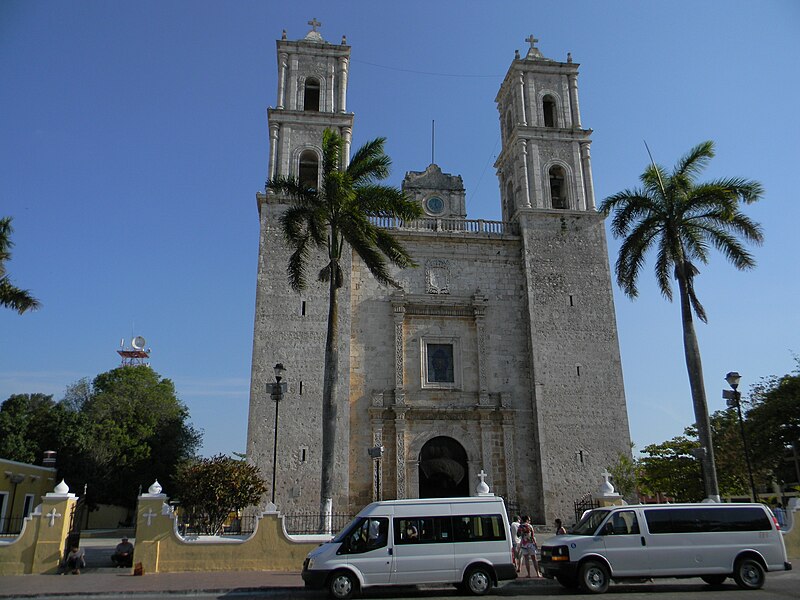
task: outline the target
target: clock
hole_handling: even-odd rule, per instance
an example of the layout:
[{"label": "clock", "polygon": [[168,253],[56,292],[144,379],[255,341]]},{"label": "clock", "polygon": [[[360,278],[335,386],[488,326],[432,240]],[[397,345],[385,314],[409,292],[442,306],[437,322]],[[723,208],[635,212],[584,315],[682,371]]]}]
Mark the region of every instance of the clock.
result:
[{"label": "clock", "polygon": [[445,208],[444,201],[438,197],[434,196],[427,199],[425,203],[427,211],[431,214],[435,215],[439,215],[443,213]]}]

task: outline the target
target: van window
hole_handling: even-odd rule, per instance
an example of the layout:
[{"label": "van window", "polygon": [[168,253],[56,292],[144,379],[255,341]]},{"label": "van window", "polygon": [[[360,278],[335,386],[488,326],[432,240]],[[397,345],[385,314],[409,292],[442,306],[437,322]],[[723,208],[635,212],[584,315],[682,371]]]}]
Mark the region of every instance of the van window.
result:
[{"label": "van window", "polygon": [[336,554],[358,554],[370,551],[387,546],[388,536],[388,518],[384,517],[368,517],[358,519],[352,526],[348,528],[348,533],[343,539],[341,545]]},{"label": "van window", "polygon": [[451,519],[448,515],[448,517],[401,518],[394,518],[394,535],[395,543],[399,545],[408,544],[453,542]]},{"label": "van window", "polygon": [[608,510],[591,510],[582,517],[580,521],[571,531],[572,534],[577,535],[582,535],[593,536],[599,525],[603,522],[610,511]]},{"label": "van window", "polygon": [[459,542],[486,541],[506,540],[506,536],[505,529],[501,515],[493,515],[453,516],[454,534],[454,541]]},{"label": "van window", "polygon": [[636,513],[631,509],[626,511],[620,511],[615,513],[604,526],[602,534],[606,535],[638,535],[640,530]]},{"label": "van window", "polygon": [[771,531],[771,523],[764,510],[758,507],[742,507],[704,508],[703,507],[680,509],[645,510],[645,517],[649,531],[653,534],[672,533],[693,533],[735,531]]}]

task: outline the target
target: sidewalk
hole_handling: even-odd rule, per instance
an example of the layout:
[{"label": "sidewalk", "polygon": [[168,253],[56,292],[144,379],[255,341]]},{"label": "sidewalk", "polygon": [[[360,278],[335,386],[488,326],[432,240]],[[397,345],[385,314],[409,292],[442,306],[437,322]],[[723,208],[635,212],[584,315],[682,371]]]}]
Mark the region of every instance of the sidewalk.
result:
[{"label": "sidewalk", "polygon": [[[221,594],[247,591],[254,595],[266,597],[290,597],[321,598],[327,596],[324,590],[305,590],[299,571],[294,573],[259,571],[219,572],[193,572],[135,575],[119,570],[119,572],[99,572],[76,575],[36,575],[0,576],[0,598],[19,598],[47,596],[76,598],[97,595],[130,595],[152,593],[184,595],[194,593]],[[507,584],[516,587],[522,587],[557,584],[551,580],[521,578]]]}]

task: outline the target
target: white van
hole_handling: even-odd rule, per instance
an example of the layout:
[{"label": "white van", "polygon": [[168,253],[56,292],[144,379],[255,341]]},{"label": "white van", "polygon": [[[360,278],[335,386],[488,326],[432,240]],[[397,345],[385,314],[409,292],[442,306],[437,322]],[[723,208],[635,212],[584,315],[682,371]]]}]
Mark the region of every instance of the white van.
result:
[{"label": "white van", "polygon": [[375,502],[367,506],[335,538],[310,552],[303,565],[302,577],[307,587],[327,588],[332,596],[340,600],[350,598],[361,589],[372,586],[451,583],[474,595],[485,594],[500,581],[517,578],[513,564],[509,522],[502,499],[494,496],[435,499],[415,499]]},{"label": "white van", "polygon": [[598,593],[606,592],[611,580],[618,581],[664,577],[700,577],[709,585],[719,585],[731,576],[742,589],[757,589],[763,586],[766,571],[791,570],[780,529],[772,513],[763,504],[727,504],[701,503],[695,504],[638,505],[601,508],[587,512],[569,534],[552,537],[541,551],[540,567],[544,576],[557,579],[563,586]]}]

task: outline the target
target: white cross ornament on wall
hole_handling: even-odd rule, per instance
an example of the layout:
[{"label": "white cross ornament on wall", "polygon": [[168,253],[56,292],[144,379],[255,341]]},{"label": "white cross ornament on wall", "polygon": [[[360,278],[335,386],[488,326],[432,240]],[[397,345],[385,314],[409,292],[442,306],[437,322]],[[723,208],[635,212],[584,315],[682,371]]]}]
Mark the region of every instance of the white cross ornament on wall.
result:
[{"label": "white cross ornament on wall", "polygon": [[57,518],[61,518],[63,516],[59,513],[57,513],[55,507],[53,507],[50,512],[46,515],[49,521],[49,527],[53,527]]},{"label": "white cross ornament on wall", "polygon": [[152,508],[148,508],[148,512],[142,514],[142,516],[146,518],[147,522],[147,526],[150,526],[152,522],[152,518],[158,515],[154,511],[153,513]]}]

